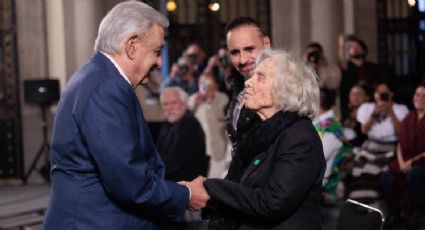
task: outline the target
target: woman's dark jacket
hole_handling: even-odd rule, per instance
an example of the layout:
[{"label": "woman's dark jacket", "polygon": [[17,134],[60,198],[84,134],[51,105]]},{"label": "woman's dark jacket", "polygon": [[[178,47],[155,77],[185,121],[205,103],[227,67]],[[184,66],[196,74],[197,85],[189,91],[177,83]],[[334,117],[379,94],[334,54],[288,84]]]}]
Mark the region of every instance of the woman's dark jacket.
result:
[{"label": "woman's dark jacket", "polygon": [[210,225],[210,229],[251,229],[310,230],[321,229],[320,211],[319,206],[323,175],[326,166],[321,141],[310,119],[298,116],[295,112],[279,112],[272,117],[258,124],[241,147],[240,153],[245,155],[238,157],[246,166],[239,183],[222,179],[209,179],[203,183],[212,200],[211,207],[218,206],[222,211],[226,209],[227,216],[213,220],[216,224]]}]

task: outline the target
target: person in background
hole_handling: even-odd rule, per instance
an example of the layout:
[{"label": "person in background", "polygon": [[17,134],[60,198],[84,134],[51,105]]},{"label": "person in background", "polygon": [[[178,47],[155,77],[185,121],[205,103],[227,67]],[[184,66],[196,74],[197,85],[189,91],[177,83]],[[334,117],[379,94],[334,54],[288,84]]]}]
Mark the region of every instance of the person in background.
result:
[{"label": "person in background", "polygon": [[200,122],[206,136],[207,154],[211,157],[210,166],[208,177],[221,178],[224,171],[227,170],[225,163],[225,154],[228,140],[225,132],[224,119],[224,109],[228,101],[228,96],[218,90],[217,84],[214,76],[204,72],[200,77],[199,82],[199,88],[198,92],[190,96],[188,103],[188,107],[195,115],[195,116]]},{"label": "person in background", "polygon": [[305,49],[303,55],[303,59],[304,63],[310,66],[314,69],[320,80],[319,83],[321,88],[325,88],[333,90],[338,90],[340,84],[341,78],[341,73],[337,66],[329,63],[328,62],[325,56],[323,48],[321,44],[316,42],[310,42]]},{"label": "person in background", "polygon": [[[265,48],[270,48],[270,41],[269,37],[265,35],[256,21],[248,17],[238,17],[229,22],[226,27],[226,39],[232,65],[236,71],[230,75],[227,79],[232,90],[232,96],[227,111],[225,120],[226,130],[232,146],[230,155],[232,156],[228,172],[225,178],[236,183],[240,181],[243,173],[248,165],[243,164],[244,152],[239,150],[240,147],[243,148],[243,144],[245,138],[255,125],[260,122],[259,116],[254,112],[244,107],[244,82],[252,75],[255,68],[255,61],[259,52]],[[232,212],[226,207],[217,206],[208,211],[209,215],[209,226],[212,228],[219,228],[223,219],[232,219]]]},{"label": "person in background", "polygon": [[361,128],[362,132],[368,135],[368,139],[384,142],[393,142],[397,141],[397,135],[402,121],[409,111],[405,105],[395,103],[393,100],[394,95],[388,84],[384,83],[379,83],[376,87],[373,96],[375,101],[371,103],[363,103],[359,108],[357,112],[357,120],[362,124]]},{"label": "person in background", "polygon": [[307,230],[321,229],[320,204],[323,177],[326,165],[320,138],[312,123],[319,111],[319,89],[317,75],[299,60],[283,51],[266,49],[259,54],[253,76],[245,82],[246,89],[244,95],[246,107],[254,111],[260,116],[261,120],[239,146],[244,154],[240,159],[246,167],[239,182],[222,179],[207,179],[204,183],[205,188],[211,198],[210,206],[216,202],[223,205],[233,214],[231,218],[222,220],[221,224],[209,229],[275,229],[284,230],[288,229]]},{"label": "person in background", "polygon": [[392,72],[388,71],[389,69],[367,60],[368,48],[365,42],[355,36],[345,36],[341,34],[338,39],[339,49],[338,48],[339,65],[342,72],[342,75],[340,87],[340,96],[341,116],[344,118],[348,117],[349,111],[348,106],[349,96],[349,92],[352,87],[357,84],[365,85],[371,89],[375,88],[377,84],[383,82],[389,85],[392,78]]},{"label": "person in background", "polygon": [[192,43],[187,46],[187,47],[183,52],[183,57],[186,57],[190,62],[193,66],[193,69],[195,77],[198,78],[204,70],[207,64],[207,60],[206,55],[204,51],[198,43]]},{"label": "person in background", "polygon": [[388,170],[388,164],[394,158],[400,127],[401,122],[409,111],[405,105],[398,104],[393,101],[393,92],[387,84],[383,83],[379,83],[376,87],[373,96],[375,102],[364,103],[360,106],[357,112],[357,119],[360,123],[362,132],[367,135],[367,139],[362,146],[362,148],[356,156],[353,170],[350,181],[350,187],[348,196],[361,202],[372,204],[382,198],[379,189],[379,179],[382,173]]},{"label": "person in background", "polygon": [[224,92],[230,97],[231,95],[231,90],[230,86],[226,80],[232,73],[233,69],[232,65],[230,61],[229,53],[226,46],[224,45],[219,48],[219,49],[216,55],[214,55],[209,59],[207,67],[204,69],[204,73],[208,73],[212,74],[216,77],[217,81],[218,89],[219,91]]},{"label": "person in background", "polygon": [[95,53],[84,66],[71,77],[64,90],[57,108],[53,129],[50,155],[52,164],[50,201],[44,221],[44,230],[88,230],[99,229],[110,230],[145,229],[158,229],[159,225],[166,222],[176,222],[181,220],[187,208],[197,210],[204,206],[209,198],[202,187],[203,178],[199,177],[195,180],[184,185],[164,180],[164,167],[150,134],[143,116],[143,112],[134,90],[139,84],[146,84],[151,72],[161,66],[161,49],[164,43],[164,30],[169,24],[168,19],[146,4],[136,1],[128,1],[116,4],[101,21],[97,38],[94,47]]},{"label": "person in background", "polygon": [[162,86],[162,90],[167,87],[177,86],[181,88],[190,95],[198,91],[198,80],[196,76],[195,77],[194,67],[192,63],[188,57],[183,56],[178,59],[177,63],[173,63],[171,67],[170,73],[168,79],[165,80]]},{"label": "person in background", "polygon": [[165,179],[176,182],[183,181],[191,181],[199,175],[206,176],[208,165],[208,158],[206,154],[205,136],[202,128],[199,122],[187,108],[186,104],[188,99],[188,94],[178,87],[170,87],[163,90],[160,99],[161,103],[167,123],[162,126],[158,135],[157,146],[165,166]]},{"label": "person in background", "polygon": [[386,220],[386,227],[394,227],[403,223],[402,218],[407,216],[407,226],[411,229],[418,229],[425,224],[425,115],[425,84],[423,83],[417,87],[413,97],[413,103],[415,110],[410,112],[405,118],[401,124],[399,132],[399,140],[397,148],[397,157],[390,165],[390,170],[382,175],[381,180],[381,186],[386,203],[389,210]]},{"label": "person in background", "polygon": [[157,70],[151,72],[151,75],[146,85],[140,85],[136,87],[135,92],[138,98],[140,103],[143,110],[144,117],[146,121],[153,139],[156,140],[161,126],[165,121],[165,118],[161,107],[159,98],[160,96],[160,87],[162,83],[162,78],[161,73]]},{"label": "person in background", "polygon": [[326,162],[326,169],[323,181],[323,187],[325,202],[332,202],[342,198],[343,196],[343,187],[341,169],[340,165],[342,162],[346,153],[351,152],[351,148],[346,145],[346,141],[341,124],[337,119],[332,108],[335,103],[336,92],[325,88],[320,88],[320,108],[319,117],[314,121],[314,125],[319,134],[322,142],[324,155]]},{"label": "person in background", "polygon": [[[160,97],[161,103],[167,122],[161,126],[157,141],[157,146],[165,166],[165,179],[177,182],[190,181],[200,175],[207,176],[209,162],[209,158],[206,154],[205,135],[199,122],[187,108],[186,104],[188,99],[187,93],[179,87],[170,87],[164,89]],[[187,212],[182,223],[173,223],[161,226],[161,229],[168,230],[179,230],[196,228],[197,224],[201,222],[201,212]]]},{"label": "person in background", "polygon": [[357,120],[357,112],[359,107],[364,103],[368,102],[369,100],[368,88],[364,85],[358,84],[350,88],[348,109],[349,109],[348,117],[343,117],[342,120],[343,120],[344,134],[347,139],[352,146],[356,148],[360,148],[368,136],[361,131],[361,124]]},{"label": "person in background", "polygon": [[231,61],[237,72],[228,77],[228,81],[231,82],[233,93],[231,101],[229,105],[226,117],[226,127],[232,146],[232,153],[233,159],[228,174],[226,178],[233,181],[240,181],[240,173],[244,166],[239,164],[241,163],[239,158],[243,153],[238,151],[239,142],[243,140],[245,136],[260,119],[256,113],[244,107],[244,82],[252,75],[255,68],[255,61],[259,52],[265,48],[270,48],[270,38],[264,34],[255,20],[247,17],[240,17],[231,21],[226,28],[227,43]]}]

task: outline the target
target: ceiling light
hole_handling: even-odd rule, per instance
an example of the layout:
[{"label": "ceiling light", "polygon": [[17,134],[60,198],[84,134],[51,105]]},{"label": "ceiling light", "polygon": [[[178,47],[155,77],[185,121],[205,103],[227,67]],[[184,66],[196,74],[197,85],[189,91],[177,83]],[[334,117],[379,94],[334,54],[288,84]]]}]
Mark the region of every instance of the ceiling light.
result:
[{"label": "ceiling light", "polygon": [[175,1],[176,0],[168,0],[166,4],[166,8],[168,12],[173,12],[177,9],[177,5]]},{"label": "ceiling light", "polygon": [[208,6],[210,10],[216,12],[214,11],[218,11],[220,7],[219,3],[215,2],[214,3],[210,3]]}]

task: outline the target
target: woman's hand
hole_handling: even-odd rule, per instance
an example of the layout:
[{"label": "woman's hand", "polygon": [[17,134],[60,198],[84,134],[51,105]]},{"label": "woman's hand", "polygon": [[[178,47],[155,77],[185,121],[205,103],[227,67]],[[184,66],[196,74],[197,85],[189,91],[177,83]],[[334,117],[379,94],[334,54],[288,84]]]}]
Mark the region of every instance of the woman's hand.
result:
[{"label": "woman's hand", "polygon": [[413,159],[410,159],[404,162],[399,165],[400,166],[400,170],[404,173],[408,172],[412,167],[412,165]]}]

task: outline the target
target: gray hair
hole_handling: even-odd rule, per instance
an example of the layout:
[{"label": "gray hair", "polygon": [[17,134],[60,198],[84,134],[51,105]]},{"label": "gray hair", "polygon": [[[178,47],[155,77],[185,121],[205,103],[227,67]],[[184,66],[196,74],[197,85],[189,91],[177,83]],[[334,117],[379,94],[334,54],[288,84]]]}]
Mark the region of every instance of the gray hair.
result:
[{"label": "gray hair", "polygon": [[163,15],[158,12],[151,7],[144,3],[136,1],[126,1],[118,4],[113,8],[108,13],[102,20],[100,24],[97,38],[95,42],[94,50],[104,52],[108,54],[116,54],[120,52],[121,45],[126,38],[132,34],[137,34],[142,38],[144,37],[151,27],[155,24],[157,24],[165,29],[168,27],[169,23],[168,19]]},{"label": "gray hair", "polygon": [[163,98],[165,94],[166,93],[171,91],[175,91],[176,92],[179,94],[179,99],[185,104],[187,103],[188,99],[188,93],[186,93],[181,87],[175,86],[171,86],[173,87],[166,87],[161,93],[160,97],[160,101],[163,102]]},{"label": "gray hair", "polygon": [[276,66],[274,80],[272,86],[272,91],[275,97],[277,109],[283,111],[296,112],[301,116],[305,116],[313,119],[318,116],[320,105],[320,93],[318,81],[318,77],[313,69],[304,64],[301,60],[297,59],[292,55],[282,50],[278,50],[264,49],[258,56],[256,62],[257,67],[262,61],[268,58],[272,58],[276,62]]}]

